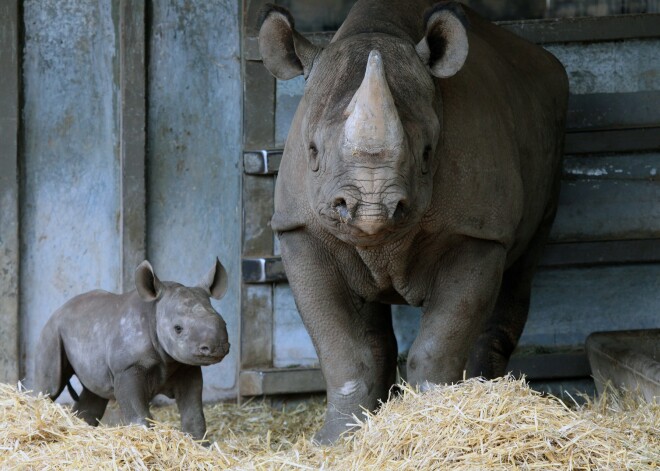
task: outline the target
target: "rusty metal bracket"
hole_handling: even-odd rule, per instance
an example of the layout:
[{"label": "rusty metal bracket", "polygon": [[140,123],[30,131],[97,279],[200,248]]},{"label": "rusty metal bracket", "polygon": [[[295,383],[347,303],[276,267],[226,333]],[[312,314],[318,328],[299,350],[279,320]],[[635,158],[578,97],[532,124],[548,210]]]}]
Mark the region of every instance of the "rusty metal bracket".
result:
[{"label": "rusty metal bracket", "polygon": [[248,151],[243,153],[244,173],[250,175],[274,175],[278,172],[283,152],[282,150],[260,150],[256,151]]}]

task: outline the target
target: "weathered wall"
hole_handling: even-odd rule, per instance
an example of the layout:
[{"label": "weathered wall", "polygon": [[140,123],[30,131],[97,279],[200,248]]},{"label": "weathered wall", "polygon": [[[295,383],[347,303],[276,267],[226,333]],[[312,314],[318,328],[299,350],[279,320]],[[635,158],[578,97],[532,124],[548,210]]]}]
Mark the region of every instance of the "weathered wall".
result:
[{"label": "weathered wall", "polygon": [[0,3],[0,80],[0,285],[0,382],[15,382],[19,379],[18,302],[19,245],[18,146],[19,118],[19,66],[20,62],[18,2],[13,0]]},{"label": "weathered wall", "polygon": [[148,191],[147,252],[161,278],[196,283],[210,268],[217,255],[229,272],[230,287],[227,296],[215,306],[227,321],[231,347],[229,355],[218,365],[204,368],[206,399],[233,395],[237,374],[240,276],[240,234],[241,208],[240,204],[241,110],[241,94],[239,44],[238,1],[189,2],[182,0],[168,0],[153,3],[150,47],[148,129]]},{"label": "weathered wall", "polygon": [[[122,204],[131,203],[131,188],[140,188],[141,182],[124,181],[126,159],[140,166],[139,144],[130,148],[131,155],[123,155],[125,114],[132,112],[123,101],[128,94],[139,105],[139,95],[120,88],[136,78],[134,70],[124,70],[123,58],[136,53],[130,65],[140,67],[140,53],[121,34],[122,14],[130,15],[128,21],[138,21],[145,9],[141,1],[28,0],[24,2],[24,68],[23,142],[20,160],[20,295],[21,376],[31,385],[34,355],[41,329],[54,310],[72,296],[97,287],[118,293],[122,288],[123,255],[122,232],[126,230]],[[160,278],[195,285],[219,257],[231,277],[226,298],[214,304],[227,321],[232,350],[220,365],[204,368],[206,400],[234,397],[237,370],[240,278],[240,180],[241,132],[240,1],[234,0],[195,2],[175,0],[147,3],[148,84],[146,189],[147,255]],[[8,224],[12,202],[1,199],[3,235],[12,233]],[[10,169],[12,159],[2,156],[2,169]],[[13,300],[1,289],[3,305]],[[9,275],[16,275],[19,269],[7,266]],[[17,329],[9,327],[15,339]]]},{"label": "weathered wall", "polygon": [[116,152],[115,73],[115,29],[110,2],[82,2],[51,0],[26,0],[24,5],[25,48],[24,59],[24,149],[22,157],[20,301],[23,373],[31,379],[33,356],[41,329],[52,312],[70,297],[93,288],[118,291],[119,257],[118,220],[119,202],[119,171]]}]

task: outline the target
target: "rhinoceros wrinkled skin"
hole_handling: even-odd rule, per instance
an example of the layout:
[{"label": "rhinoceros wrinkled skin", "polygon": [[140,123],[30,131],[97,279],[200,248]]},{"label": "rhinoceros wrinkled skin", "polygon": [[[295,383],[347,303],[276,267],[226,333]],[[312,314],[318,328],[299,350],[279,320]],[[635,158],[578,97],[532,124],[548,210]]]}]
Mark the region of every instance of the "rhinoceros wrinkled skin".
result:
[{"label": "rhinoceros wrinkled skin", "polygon": [[203,439],[206,427],[202,406],[202,366],[218,363],[227,355],[230,346],[225,321],[211,305],[209,298],[221,299],[227,290],[227,272],[219,260],[196,287],[187,287],[178,283],[158,280],[148,260],[137,266],[135,277],[136,290],[119,295],[100,290],[91,291],[72,298],[53,314],[42,330],[35,362],[35,391],[44,393],[54,400],[59,396],[74,373],[83,385],[83,390],[73,408],[89,425],[96,425],[103,415],[109,399],[116,399],[126,422],[148,425],[149,403],[159,393],[175,399],[181,415],[182,430],[197,439]]},{"label": "rhinoceros wrinkled skin", "polygon": [[301,316],[315,346],[327,385],[328,406],[323,427],[314,437],[321,443],[333,443],[363,407],[374,410],[379,399],[385,400],[396,376],[397,345],[392,326],[390,303],[422,306],[421,327],[407,357],[407,380],[421,387],[460,380],[464,375],[502,376],[527,318],[532,276],[556,213],[568,90],[565,70],[551,54],[499,27],[454,2],[359,0],[327,48],[317,47],[297,32],[290,12],[272,4],[262,10],[259,43],[264,65],[280,80],[302,75],[306,78],[304,93],[290,128],[276,185],[275,210],[271,223],[280,238],[283,263]]}]

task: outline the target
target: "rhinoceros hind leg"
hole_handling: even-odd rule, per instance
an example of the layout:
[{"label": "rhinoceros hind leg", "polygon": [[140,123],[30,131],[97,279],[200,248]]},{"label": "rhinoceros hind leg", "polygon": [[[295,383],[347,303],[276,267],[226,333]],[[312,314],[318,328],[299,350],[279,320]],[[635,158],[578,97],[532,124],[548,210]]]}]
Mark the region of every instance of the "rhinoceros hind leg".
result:
[{"label": "rhinoceros hind leg", "polygon": [[549,233],[556,209],[554,205],[550,205],[545,218],[530,243],[526,252],[510,267],[505,271],[496,304],[492,316],[487,320],[467,363],[467,373],[469,377],[481,376],[491,379],[506,375],[508,362],[516,346],[524,328],[528,315],[530,303],[533,276],[536,269]]},{"label": "rhinoceros hind leg", "polygon": [[79,397],[79,401],[74,404],[73,411],[77,413],[77,415],[90,425],[96,426],[102,418],[106,408],[108,400],[97,395],[83,386],[83,390]]}]

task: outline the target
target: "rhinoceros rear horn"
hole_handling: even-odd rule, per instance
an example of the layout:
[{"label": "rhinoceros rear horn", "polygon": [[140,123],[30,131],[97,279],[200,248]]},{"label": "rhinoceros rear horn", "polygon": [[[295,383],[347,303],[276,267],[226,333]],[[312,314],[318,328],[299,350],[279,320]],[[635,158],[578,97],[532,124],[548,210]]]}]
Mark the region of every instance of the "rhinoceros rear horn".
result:
[{"label": "rhinoceros rear horn", "polygon": [[209,295],[215,299],[221,299],[225,294],[227,290],[228,280],[227,272],[221,262],[216,257],[216,262],[212,268],[198,285],[200,287],[210,294]]},{"label": "rhinoceros rear horn", "polygon": [[310,42],[295,30],[293,17],[285,8],[271,4],[266,4],[261,11],[260,16],[259,47],[260,53],[265,66],[277,79],[287,80],[302,74],[307,78],[311,70],[314,59],[321,49]]},{"label": "rhinoceros rear horn", "polygon": [[461,5],[456,2],[443,2],[437,4],[426,12],[425,18],[426,28],[426,35],[416,46],[417,53],[428,66],[432,75],[441,78],[451,77],[461,69],[468,55],[467,19]]},{"label": "rhinoceros rear horn", "polygon": [[155,274],[151,264],[146,260],[141,263],[138,266],[135,273],[135,283],[138,294],[145,301],[153,301],[159,298],[163,291],[163,286],[162,284]]}]

